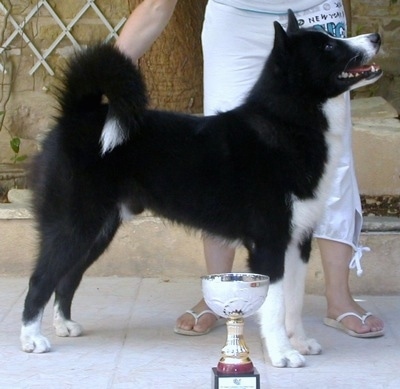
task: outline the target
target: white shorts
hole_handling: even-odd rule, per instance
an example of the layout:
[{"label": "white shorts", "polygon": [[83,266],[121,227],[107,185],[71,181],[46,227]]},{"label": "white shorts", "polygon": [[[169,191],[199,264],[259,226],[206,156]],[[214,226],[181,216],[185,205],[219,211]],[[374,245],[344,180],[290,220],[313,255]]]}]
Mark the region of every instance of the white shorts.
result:
[{"label": "white shorts", "polygon": [[[272,47],[274,35],[273,21],[278,20],[284,27],[287,22],[286,14],[274,14],[242,10],[209,0],[206,10],[202,36],[204,63],[204,114],[209,115],[219,111],[226,111],[239,105],[255,82]],[[362,223],[361,205],[357,183],[354,171],[352,152],[352,127],[348,92],[344,97],[343,102],[346,106],[346,129],[343,141],[344,147],[324,216],[316,230],[314,236],[321,238],[342,242],[352,246],[354,250],[362,251],[358,244]],[[305,27],[323,28],[334,35],[344,37],[346,33],[346,24],[344,11],[338,1],[328,0],[313,8],[296,13],[299,23]]]}]

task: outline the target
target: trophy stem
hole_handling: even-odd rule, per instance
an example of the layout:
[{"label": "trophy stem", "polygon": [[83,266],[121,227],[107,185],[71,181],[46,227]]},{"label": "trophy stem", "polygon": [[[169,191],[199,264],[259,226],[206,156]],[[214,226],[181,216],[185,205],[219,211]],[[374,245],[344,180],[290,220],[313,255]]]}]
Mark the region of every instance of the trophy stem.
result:
[{"label": "trophy stem", "polygon": [[242,316],[238,314],[232,314],[226,322],[227,328],[227,337],[226,344],[222,350],[222,356],[217,366],[217,372],[224,374],[245,374],[254,372],[254,367],[249,355],[249,351],[245,343],[243,334],[244,332],[244,320]]}]

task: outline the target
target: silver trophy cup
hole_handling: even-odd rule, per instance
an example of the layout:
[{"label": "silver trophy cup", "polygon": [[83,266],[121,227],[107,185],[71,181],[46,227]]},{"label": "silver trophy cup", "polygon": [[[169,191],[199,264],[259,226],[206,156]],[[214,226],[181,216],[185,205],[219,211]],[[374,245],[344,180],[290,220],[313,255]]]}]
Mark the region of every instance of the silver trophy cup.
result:
[{"label": "silver trophy cup", "polygon": [[221,374],[233,375],[238,374],[250,374],[254,372],[254,367],[249,355],[249,351],[244,340],[244,318],[253,314],[261,307],[267,295],[269,284],[269,276],[249,273],[224,273],[222,274],[215,274],[201,277],[202,281],[202,289],[205,301],[210,309],[214,311],[219,316],[227,318],[227,337],[226,344],[222,349],[222,356],[217,365],[217,372]]}]

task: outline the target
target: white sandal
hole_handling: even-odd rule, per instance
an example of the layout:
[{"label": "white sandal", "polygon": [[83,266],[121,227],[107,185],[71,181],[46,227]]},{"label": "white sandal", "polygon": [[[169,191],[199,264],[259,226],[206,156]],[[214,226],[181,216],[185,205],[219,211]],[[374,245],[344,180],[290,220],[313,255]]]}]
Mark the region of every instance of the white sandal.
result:
[{"label": "white sandal", "polygon": [[174,332],[181,335],[196,336],[204,335],[207,334],[213,329],[217,327],[225,322],[222,318],[217,315],[212,311],[208,309],[206,309],[199,313],[198,314],[192,310],[188,310],[184,313],[187,313],[193,316],[195,320],[194,327],[198,322],[198,320],[205,314],[211,314],[215,316],[217,320],[216,319],[215,323],[204,331],[203,332],[199,332],[192,329],[193,330],[185,330],[176,326],[174,329]]},{"label": "white sandal", "polygon": [[378,331],[363,333],[358,333],[345,327],[341,322],[344,318],[350,316],[354,316],[358,318],[364,325],[366,320],[370,316],[372,316],[372,313],[368,312],[361,316],[356,313],[352,312],[348,312],[338,316],[336,319],[326,318],[323,319],[324,324],[330,327],[335,328],[342,331],[351,336],[359,338],[368,338],[379,337],[384,335],[384,329]]}]

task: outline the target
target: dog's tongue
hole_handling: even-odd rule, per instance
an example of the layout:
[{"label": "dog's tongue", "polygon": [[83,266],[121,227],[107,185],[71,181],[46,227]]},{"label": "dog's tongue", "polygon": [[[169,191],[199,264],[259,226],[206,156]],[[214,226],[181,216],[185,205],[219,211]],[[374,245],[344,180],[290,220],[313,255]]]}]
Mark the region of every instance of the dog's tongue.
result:
[{"label": "dog's tongue", "polygon": [[379,69],[379,66],[378,66],[374,64],[372,65],[366,65],[353,68],[347,70],[347,72],[356,73],[361,73],[371,71],[375,71]]},{"label": "dog's tongue", "polygon": [[370,66],[366,65],[362,66],[349,69],[349,71],[354,72],[364,72],[369,70],[370,68]]},{"label": "dog's tongue", "polygon": [[370,74],[373,74],[380,71],[380,67],[377,65],[374,64],[370,65],[366,65],[358,66],[344,71],[337,77],[340,79],[358,78],[363,77],[369,77]]}]

